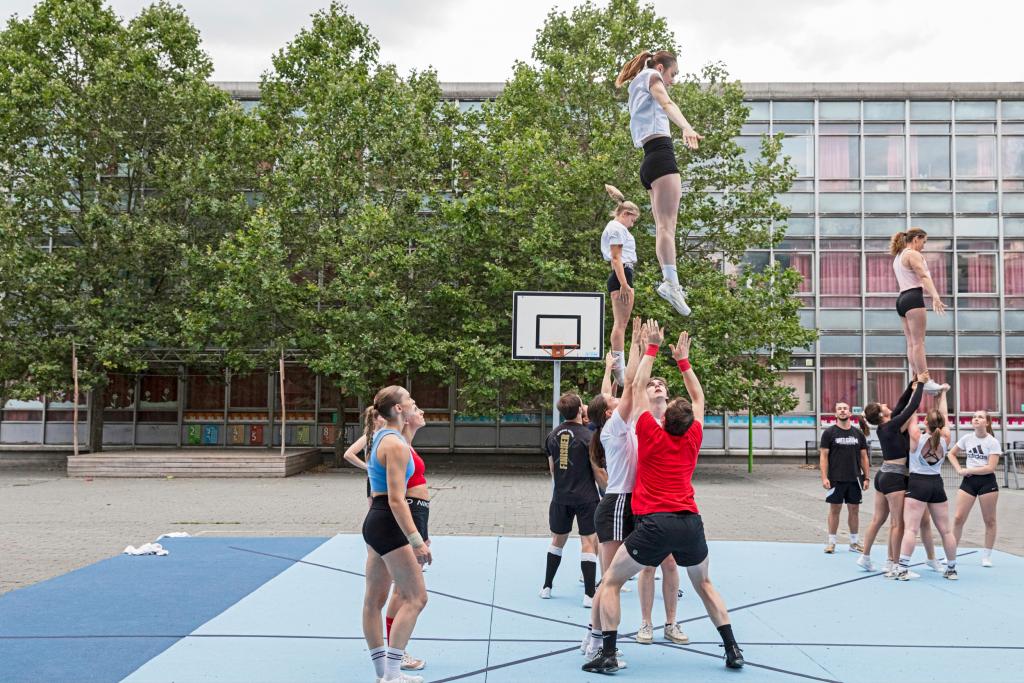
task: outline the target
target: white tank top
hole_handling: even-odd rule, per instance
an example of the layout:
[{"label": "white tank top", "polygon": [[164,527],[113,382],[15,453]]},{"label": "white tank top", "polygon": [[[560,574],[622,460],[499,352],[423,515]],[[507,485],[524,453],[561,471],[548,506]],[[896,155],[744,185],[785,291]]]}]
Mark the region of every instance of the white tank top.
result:
[{"label": "white tank top", "polygon": [[605,452],[606,468],[608,475],[607,493],[623,494],[632,492],[635,484],[637,463],[637,440],[634,425],[625,422],[616,410],[606,422],[601,433],[600,440]]},{"label": "white tank top", "polygon": [[[893,267],[898,284],[900,292],[923,287],[922,282],[920,278],[914,270],[904,265],[902,261],[902,257],[906,252],[906,248],[894,257]],[[924,271],[930,275],[928,270],[927,261],[924,261]]]},{"label": "white tank top", "polygon": [[653,97],[650,90],[650,83],[652,76],[662,79],[661,74],[655,69],[648,68],[641,71],[630,83],[628,87],[628,107],[630,115],[630,130],[634,146],[638,148],[642,147],[645,140],[658,136],[670,136],[669,118],[663,108]]},{"label": "white tank top", "polygon": [[944,461],[948,446],[947,441],[945,437],[940,437],[939,442],[938,453],[931,454],[931,458],[938,458],[936,462],[930,463],[926,460],[924,451],[929,447],[930,436],[924,432],[918,441],[917,448],[910,454],[909,463],[910,474],[941,475],[941,469]]}]

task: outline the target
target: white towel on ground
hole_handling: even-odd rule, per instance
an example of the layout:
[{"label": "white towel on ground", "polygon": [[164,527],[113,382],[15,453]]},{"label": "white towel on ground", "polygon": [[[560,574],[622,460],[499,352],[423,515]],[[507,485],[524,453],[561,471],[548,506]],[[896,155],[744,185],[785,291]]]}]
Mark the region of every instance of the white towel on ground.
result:
[{"label": "white towel on ground", "polygon": [[137,556],[150,555],[165,556],[169,554],[159,543],[147,543],[137,548],[133,546],[127,546],[122,553]]}]

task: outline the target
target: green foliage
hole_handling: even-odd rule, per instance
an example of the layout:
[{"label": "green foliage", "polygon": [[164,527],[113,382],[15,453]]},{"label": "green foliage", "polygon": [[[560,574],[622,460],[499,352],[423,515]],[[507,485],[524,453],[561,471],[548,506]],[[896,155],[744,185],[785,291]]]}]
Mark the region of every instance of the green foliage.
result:
[{"label": "green foliage", "polygon": [[[69,387],[71,339],[78,343],[82,387],[102,387],[108,371],[142,370],[138,348],[152,344],[178,344],[175,310],[188,303],[182,264],[185,244],[211,239],[227,225],[240,223],[247,211],[239,190],[253,184],[256,167],[245,160],[237,143],[247,137],[245,118],[224,92],[209,83],[211,63],[201,49],[199,35],[180,8],[155,3],[125,24],[99,0],[43,0],[29,17],[12,19],[0,34],[0,185],[7,193],[0,210],[3,249],[0,273],[0,354],[4,378],[14,379],[13,393],[25,396]],[[52,254],[42,249],[53,241]]]}]

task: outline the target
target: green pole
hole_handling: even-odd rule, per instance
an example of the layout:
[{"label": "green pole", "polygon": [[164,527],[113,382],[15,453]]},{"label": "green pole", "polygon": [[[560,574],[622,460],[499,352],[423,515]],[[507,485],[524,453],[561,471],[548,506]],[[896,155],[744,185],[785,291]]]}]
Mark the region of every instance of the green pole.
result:
[{"label": "green pole", "polygon": [[752,410],[748,399],[748,473],[752,473],[753,469],[753,433],[752,414]]}]

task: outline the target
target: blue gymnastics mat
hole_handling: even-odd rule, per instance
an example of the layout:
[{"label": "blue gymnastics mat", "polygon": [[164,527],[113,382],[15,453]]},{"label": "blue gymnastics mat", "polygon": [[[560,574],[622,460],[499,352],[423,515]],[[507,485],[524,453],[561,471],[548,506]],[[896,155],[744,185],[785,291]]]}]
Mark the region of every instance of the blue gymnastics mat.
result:
[{"label": "blue gymnastics mat", "polygon": [[[0,597],[0,682],[128,681],[132,683],[320,681],[338,683],[375,681],[360,625],[365,547],[359,535],[341,535],[330,538],[165,538],[169,557],[116,557]],[[681,647],[656,637],[654,645],[639,646],[628,637],[640,626],[635,582],[623,597],[620,645],[629,666],[614,677],[654,683],[684,680],[713,681],[841,681],[845,682],[967,680],[1020,681],[1024,675],[1023,558],[995,552],[993,569],[981,568],[977,551],[963,549],[958,583],[920,566],[921,579],[903,583],[858,570],[853,553],[822,554],[820,544],[711,542],[711,576],[727,603],[748,664],[741,673],[724,669],[718,635],[683,574],[679,616],[692,643]],[[582,607],[577,545],[569,545],[549,601],[538,598],[548,540],[539,538],[484,537],[434,537],[434,563],[425,576],[431,598],[417,625],[409,651],[428,662],[421,674],[427,682],[593,681],[605,677],[582,673],[578,646],[590,612]],[[663,617],[659,584],[654,610],[655,624]]]}]

